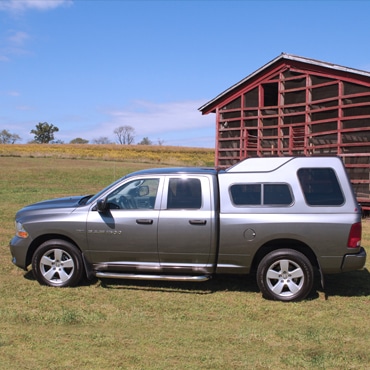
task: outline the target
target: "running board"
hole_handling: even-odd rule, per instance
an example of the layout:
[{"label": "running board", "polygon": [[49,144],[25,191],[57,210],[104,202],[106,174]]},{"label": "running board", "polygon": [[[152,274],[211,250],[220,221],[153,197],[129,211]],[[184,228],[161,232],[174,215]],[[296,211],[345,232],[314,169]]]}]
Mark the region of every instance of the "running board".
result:
[{"label": "running board", "polygon": [[203,282],[209,280],[212,276],[204,275],[198,276],[176,275],[160,275],[138,274],[119,273],[105,272],[96,272],[95,275],[98,278],[124,279],[139,280],[165,281],[184,281],[199,282]]}]

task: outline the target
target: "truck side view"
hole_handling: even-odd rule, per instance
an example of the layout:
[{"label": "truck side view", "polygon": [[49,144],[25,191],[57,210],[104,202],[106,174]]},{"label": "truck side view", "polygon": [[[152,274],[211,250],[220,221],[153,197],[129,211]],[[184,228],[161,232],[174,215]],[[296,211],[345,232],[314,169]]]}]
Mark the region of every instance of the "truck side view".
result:
[{"label": "truck side view", "polygon": [[272,157],[268,158],[249,158],[226,170],[207,168],[172,168],[150,169],[129,174],[92,196],[77,196],[40,202],[21,209],[16,215],[16,234],[10,242],[12,263],[26,270],[30,264],[34,275],[40,284],[61,287],[77,285],[84,276],[102,278],[187,281],[204,281],[216,274],[256,274],[257,284],[265,298],[283,301],[297,301],[306,298],[313,288],[315,268],[323,275],[364,268],[367,253],[361,246],[361,209],[356,199],[341,160],[336,157]]}]

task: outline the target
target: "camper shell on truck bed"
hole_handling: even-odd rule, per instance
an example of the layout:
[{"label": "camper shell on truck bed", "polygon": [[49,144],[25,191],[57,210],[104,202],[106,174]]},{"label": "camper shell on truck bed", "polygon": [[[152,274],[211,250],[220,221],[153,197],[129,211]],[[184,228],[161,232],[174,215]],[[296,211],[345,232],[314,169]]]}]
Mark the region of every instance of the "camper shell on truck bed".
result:
[{"label": "camper shell on truck bed", "polygon": [[203,168],[167,168],[143,170],[125,176],[93,196],[75,197],[46,201],[25,207],[16,214],[16,236],[9,242],[14,264],[25,269],[30,264],[39,283],[60,287],[78,284],[83,275],[102,278],[195,281],[204,281],[216,274],[256,274],[258,286],[266,298],[287,301],[296,301],[304,298],[313,290],[314,268],[318,268],[322,275],[360,269],[365,265],[366,254],[361,245],[361,212],[342,162],[338,157],[274,157],[270,158],[249,158],[226,170]]}]

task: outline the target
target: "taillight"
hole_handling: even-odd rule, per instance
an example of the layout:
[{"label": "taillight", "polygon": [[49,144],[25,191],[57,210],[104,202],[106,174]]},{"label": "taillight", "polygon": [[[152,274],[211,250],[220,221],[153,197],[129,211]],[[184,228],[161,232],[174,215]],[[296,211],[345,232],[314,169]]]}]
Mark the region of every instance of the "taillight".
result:
[{"label": "taillight", "polygon": [[360,221],[359,223],[352,224],[348,239],[348,248],[357,248],[361,245],[362,225]]}]

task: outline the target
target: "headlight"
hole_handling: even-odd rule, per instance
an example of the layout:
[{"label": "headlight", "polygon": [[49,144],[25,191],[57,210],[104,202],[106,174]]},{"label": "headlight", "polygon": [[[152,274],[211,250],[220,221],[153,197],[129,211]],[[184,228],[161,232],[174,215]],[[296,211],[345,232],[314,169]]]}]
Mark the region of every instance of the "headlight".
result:
[{"label": "headlight", "polygon": [[16,235],[21,238],[25,238],[24,239],[28,237],[28,232],[24,229],[23,225],[19,222],[15,222]]}]

